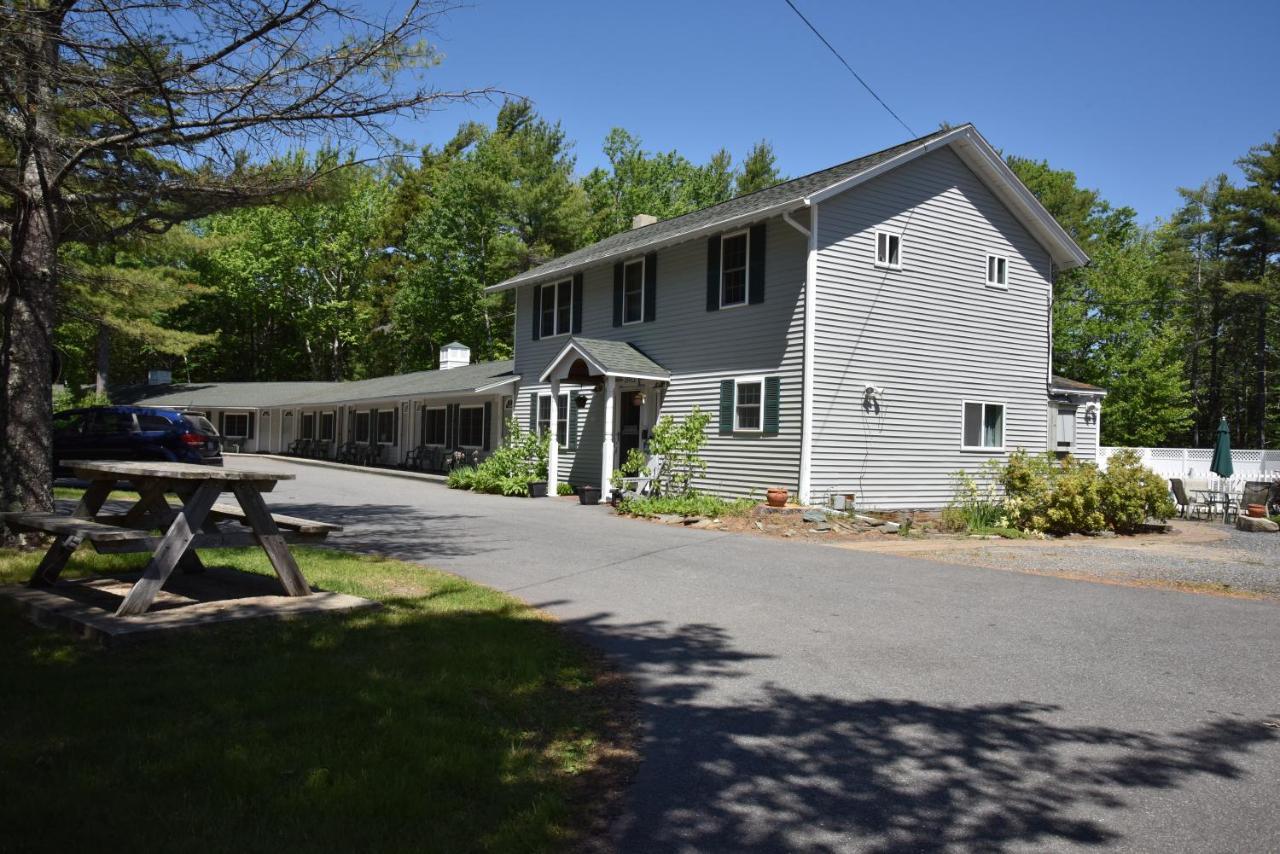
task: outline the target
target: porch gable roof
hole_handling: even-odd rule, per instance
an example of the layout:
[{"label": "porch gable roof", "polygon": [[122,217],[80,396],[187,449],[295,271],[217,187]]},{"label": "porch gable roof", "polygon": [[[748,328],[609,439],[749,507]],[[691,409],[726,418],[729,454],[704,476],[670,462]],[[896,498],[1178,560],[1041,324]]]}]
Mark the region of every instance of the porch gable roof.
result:
[{"label": "porch gable roof", "polygon": [[611,377],[664,381],[670,378],[670,372],[628,342],[574,337],[570,339],[562,350],[548,365],[540,377],[540,382],[547,382],[560,365],[573,362],[580,358],[586,362],[593,375]]}]

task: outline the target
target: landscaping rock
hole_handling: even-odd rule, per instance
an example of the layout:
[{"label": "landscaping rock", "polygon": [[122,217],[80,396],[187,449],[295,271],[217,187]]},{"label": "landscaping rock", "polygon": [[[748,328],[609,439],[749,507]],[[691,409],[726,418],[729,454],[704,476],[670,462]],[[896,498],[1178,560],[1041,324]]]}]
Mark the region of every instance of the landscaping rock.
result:
[{"label": "landscaping rock", "polygon": [[1244,515],[1238,515],[1236,521],[1235,526],[1238,530],[1250,532],[1259,532],[1274,533],[1280,531],[1280,525],[1266,518],[1251,517]]},{"label": "landscaping rock", "polygon": [[900,524],[896,522],[886,522],[881,526],[885,533],[898,533],[900,529]]},{"label": "landscaping rock", "polygon": [[803,521],[810,523],[824,523],[828,520],[826,514],[820,510],[813,509],[805,511],[802,515]]},{"label": "landscaping rock", "polygon": [[677,514],[659,514],[656,518],[661,522],[668,524],[673,524],[683,522],[683,517]]},{"label": "landscaping rock", "polygon": [[886,524],[884,520],[859,514],[855,514],[853,518],[858,521],[868,525],[878,527]]}]

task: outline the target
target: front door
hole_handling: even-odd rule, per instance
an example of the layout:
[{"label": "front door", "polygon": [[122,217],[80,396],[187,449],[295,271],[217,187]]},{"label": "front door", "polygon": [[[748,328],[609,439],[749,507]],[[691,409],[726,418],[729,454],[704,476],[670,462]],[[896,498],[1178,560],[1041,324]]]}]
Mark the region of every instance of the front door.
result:
[{"label": "front door", "polygon": [[620,395],[620,416],[618,450],[619,464],[625,462],[630,449],[641,447],[641,414],[643,407],[643,403],[636,403],[637,392],[629,391],[623,391]]}]

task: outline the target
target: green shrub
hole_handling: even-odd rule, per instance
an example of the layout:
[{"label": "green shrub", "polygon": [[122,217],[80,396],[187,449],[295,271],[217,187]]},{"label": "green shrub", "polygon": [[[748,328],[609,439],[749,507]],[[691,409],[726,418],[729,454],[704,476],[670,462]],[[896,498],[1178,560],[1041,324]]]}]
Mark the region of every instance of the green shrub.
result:
[{"label": "green shrub", "polygon": [[652,517],[661,515],[702,516],[713,518],[747,515],[758,503],[750,499],[738,499],[730,501],[715,496],[692,492],[676,496],[650,497],[640,497],[625,499],[621,502],[618,509],[620,513],[637,516]]},{"label": "green shrub", "polygon": [[1068,455],[1059,460],[1048,453],[1033,456],[1019,449],[1011,455],[1000,479],[1005,491],[1004,511],[1009,521],[1018,529],[1056,534],[1087,533],[1103,529],[1107,523],[1102,511],[1102,475],[1093,463],[1083,463]]},{"label": "green shrub", "polygon": [[575,488],[567,482],[561,481],[557,485],[557,494],[561,496],[569,496],[575,494]]},{"label": "green shrub", "polygon": [[1150,517],[1164,521],[1174,515],[1176,510],[1169,494],[1167,482],[1153,471],[1142,465],[1138,453],[1131,449],[1121,449],[1110,457],[1106,471],[1102,474],[1100,507],[1106,526],[1120,534],[1134,533]]},{"label": "green shrub", "polygon": [[476,472],[476,468],[472,466],[463,466],[452,469],[448,474],[446,480],[446,484],[449,488],[469,490],[473,488]]}]

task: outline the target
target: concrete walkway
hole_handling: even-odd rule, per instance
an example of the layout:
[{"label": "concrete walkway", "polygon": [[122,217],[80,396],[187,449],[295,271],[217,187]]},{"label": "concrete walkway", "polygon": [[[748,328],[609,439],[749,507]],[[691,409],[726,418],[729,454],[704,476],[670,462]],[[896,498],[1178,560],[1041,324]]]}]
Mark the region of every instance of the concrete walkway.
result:
[{"label": "concrete walkway", "polygon": [[554,499],[536,501],[474,495],[375,474],[306,468],[279,461],[235,460],[231,464],[287,468],[299,475],[267,497],[272,508],[349,525],[334,543],[423,561],[507,591],[549,611],[615,658],[634,677],[643,702],[644,758],[616,836],[625,851],[834,851],[983,850],[1270,851],[1280,849],[1280,611],[1276,604],[1096,584],[630,521]]}]

